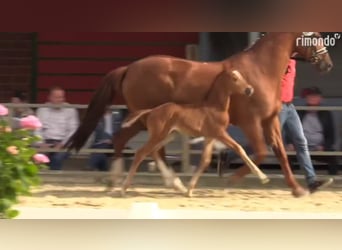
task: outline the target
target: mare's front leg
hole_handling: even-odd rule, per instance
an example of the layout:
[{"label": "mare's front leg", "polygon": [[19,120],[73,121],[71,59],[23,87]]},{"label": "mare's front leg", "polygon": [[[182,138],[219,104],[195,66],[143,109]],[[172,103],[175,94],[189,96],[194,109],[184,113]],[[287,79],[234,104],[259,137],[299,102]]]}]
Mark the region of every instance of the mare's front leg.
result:
[{"label": "mare's front leg", "polygon": [[202,153],[200,165],[199,167],[190,181],[187,194],[188,197],[191,197],[192,195],[193,190],[196,185],[198,181],[198,180],[202,174],[208,167],[211,161],[213,148],[214,143],[214,139],[210,138],[205,138],[204,145],[203,153]]},{"label": "mare's front leg", "polygon": [[280,162],[281,168],[285,177],[287,183],[290,188],[292,188],[292,192],[293,196],[298,197],[304,196],[308,194],[308,193],[296,180],[293,174],[290,166],[288,160],[286,152],[284,146],[282,138],[280,122],[278,116],[275,116],[270,119],[264,122],[264,133],[266,137],[267,142],[271,145],[274,152],[276,156]]}]

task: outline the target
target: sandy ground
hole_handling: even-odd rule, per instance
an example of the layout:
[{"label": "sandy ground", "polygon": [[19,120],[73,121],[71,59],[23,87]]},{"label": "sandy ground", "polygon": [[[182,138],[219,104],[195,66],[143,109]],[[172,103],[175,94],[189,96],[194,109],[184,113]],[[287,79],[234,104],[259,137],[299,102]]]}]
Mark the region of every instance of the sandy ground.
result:
[{"label": "sandy ground", "polygon": [[342,189],[332,189],[321,191],[309,196],[302,198],[296,198],[292,197],[288,189],[272,189],[268,190],[254,189],[232,189],[228,190],[218,189],[195,189],[193,198],[187,198],[176,192],[171,189],[151,187],[135,187],[129,189],[125,198],[120,197],[119,192],[115,193],[110,196],[104,191],[104,187],[99,186],[79,185],[53,185],[43,185],[39,188],[33,189],[31,197],[21,197],[19,206],[43,208],[104,208],[129,209],[134,202],[155,202],[159,204],[160,209],[193,209],[216,210],[239,211],[284,211],[307,212],[342,212]]}]

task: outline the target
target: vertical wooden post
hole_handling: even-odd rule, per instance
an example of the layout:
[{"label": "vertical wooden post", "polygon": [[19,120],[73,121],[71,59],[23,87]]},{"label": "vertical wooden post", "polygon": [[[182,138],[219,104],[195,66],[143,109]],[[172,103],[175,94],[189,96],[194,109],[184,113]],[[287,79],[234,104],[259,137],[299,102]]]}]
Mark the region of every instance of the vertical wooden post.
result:
[{"label": "vertical wooden post", "polygon": [[[185,173],[191,173],[192,171],[190,161],[190,151],[189,138],[187,135],[183,135],[181,136],[182,146],[182,172]],[[190,44],[186,46],[186,58],[190,60],[198,60],[199,58],[199,49],[197,44]]]}]

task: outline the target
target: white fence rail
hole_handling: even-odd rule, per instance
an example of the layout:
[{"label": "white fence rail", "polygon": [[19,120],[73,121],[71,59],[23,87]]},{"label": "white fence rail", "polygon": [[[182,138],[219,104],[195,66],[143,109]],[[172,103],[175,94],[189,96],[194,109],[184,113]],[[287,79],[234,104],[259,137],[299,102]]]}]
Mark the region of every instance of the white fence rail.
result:
[{"label": "white fence rail", "polygon": [[[168,154],[176,155],[180,155],[182,159],[183,172],[188,172],[190,164],[190,155],[195,154],[200,154],[203,152],[200,150],[194,150],[190,148],[189,139],[187,136],[183,136],[181,144],[181,148],[178,150],[167,150]],[[56,105],[44,104],[21,104],[3,103],[9,110],[9,118],[11,119],[13,112],[13,108],[26,107],[32,108],[51,107],[56,107]],[[327,106],[317,107],[297,106],[296,109],[299,110],[327,110],[342,111],[342,106]],[[82,148],[79,153],[81,154],[100,153],[114,153],[114,149],[100,149]],[[309,153],[312,155],[329,156],[342,156],[342,151],[314,151]],[[67,104],[59,106],[60,107],[67,108],[86,109],[89,105],[73,104]],[[40,152],[62,152],[66,150],[48,149],[41,149]],[[112,105],[111,109],[115,110],[120,109],[126,109],[126,105]],[[126,149],[122,152],[127,153],[135,153],[135,150],[130,149]],[[288,155],[294,155],[296,152],[287,151]],[[274,156],[273,152],[269,151],[268,156]],[[213,153],[217,154],[220,152],[217,150]]]}]

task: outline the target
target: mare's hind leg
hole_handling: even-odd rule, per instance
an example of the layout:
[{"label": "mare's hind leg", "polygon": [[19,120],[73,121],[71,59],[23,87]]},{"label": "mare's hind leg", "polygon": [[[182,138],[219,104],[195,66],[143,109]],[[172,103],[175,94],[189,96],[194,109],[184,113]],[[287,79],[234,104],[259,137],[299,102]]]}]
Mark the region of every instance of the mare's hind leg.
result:
[{"label": "mare's hind leg", "polygon": [[232,138],[224,131],[222,131],[222,135],[218,138],[217,139],[219,140],[227,146],[232,149],[240,156],[250,169],[252,173],[259,177],[259,178],[264,185],[265,183],[269,182],[269,180],[267,176],[258,168],[248,156],[244,149]]},{"label": "mare's hind leg", "polygon": [[142,161],[149,155],[154,152],[160,147],[160,143],[161,143],[160,139],[156,139],[159,137],[151,137],[148,141],[142,148],[138,149],[136,153],[133,161],[127,176],[122,186],[121,191],[122,196],[124,196],[128,187],[129,187],[133,178],[133,177]]},{"label": "mare's hind leg", "polygon": [[[237,125],[241,128],[248,140],[248,141],[252,148],[254,153],[254,157],[253,161],[257,166],[263,161],[267,154],[267,149],[264,138],[263,134],[263,130],[261,125],[261,121],[258,119],[253,119],[249,118],[250,120],[244,124],[247,124],[245,125],[239,124]],[[247,165],[243,165],[243,166],[239,168],[228,178],[228,182],[233,185],[239,182],[243,177],[251,172],[249,167]],[[249,125],[253,124],[253,126]]]},{"label": "mare's hind leg", "polygon": [[193,196],[192,195],[193,190],[197,183],[201,175],[209,165],[211,161],[213,148],[214,140],[211,138],[205,138],[204,145],[203,153],[202,153],[200,165],[193,177],[191,178],[188,189],[187,196],[189,197]]},{"label": "mare's hind leg", "polygon": [[112,187],[116,186],[119,182],[119,180],[122,176],[124,171],[124,159],[122,151],[129,140],[133,137],[139,132],[144,129],[143,123],[137,122],[126,128],[121,128],[113,137],[113,146],[115,151],[114,156],[114,160],[112,161],[111,168],[111,181],[110,186]]},{"label": "mare's hind leg", "polygon": [[264,132],[267,142],[271,145],[274,152],[276,156],[280,162],[281,167],[287,183],[290,188],[292,188],[292,194],[296,197],[300,197],[309,193],[303,188],[301,186],[296,180],[293,174],[290,166],[288,160],[286,152],[284,146],[282,138],[280,123],[278,116],[275,116],[270,119],[264,122],[263,126]]}]

